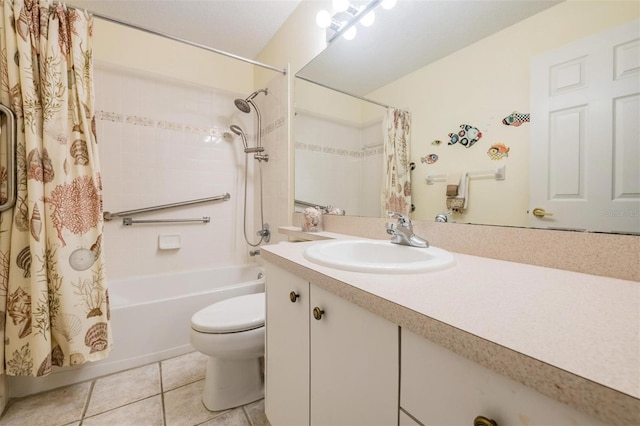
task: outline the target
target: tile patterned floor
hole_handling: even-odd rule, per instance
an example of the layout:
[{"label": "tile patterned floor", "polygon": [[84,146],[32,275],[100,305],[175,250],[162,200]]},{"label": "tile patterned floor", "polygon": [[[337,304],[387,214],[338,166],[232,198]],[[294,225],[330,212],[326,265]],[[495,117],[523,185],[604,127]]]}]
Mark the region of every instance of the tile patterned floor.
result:
[{"label": "tile patterned floor", "polygon": [[170,426],[270,426],[264,412],[264,400],[229,410],[217,412],[208,411],[201,402],[201,395],[204,384],[206,357],[197,351],[189,354],[103,377],[10,402],[0,421],[0,426]]}]

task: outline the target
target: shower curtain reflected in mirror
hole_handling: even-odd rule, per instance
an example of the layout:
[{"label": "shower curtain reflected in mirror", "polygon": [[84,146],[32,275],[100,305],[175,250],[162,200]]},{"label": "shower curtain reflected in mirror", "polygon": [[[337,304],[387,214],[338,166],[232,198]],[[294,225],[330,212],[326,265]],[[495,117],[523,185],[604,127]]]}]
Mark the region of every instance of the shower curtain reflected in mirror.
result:
[{"label": "shower curtain reflected in mirror", "polygon": [[384,120],[384,138],[382,207],[383,215],[388,211],[398,212],[409,216],[411,212],[410,150],[411,116],[409,112],[393,108],[388,108]]},{"label": "shower curtain reflected in mirror", "polygon": [[0,214],[0,319],[4,351],[0,351],[0,364],[8,375],[44,376],[50,373],[53,366],[76,365],[105,358],[112,346],[105,272],[101,246],[103,225],[100,171],[95,128],[92,51],[93,18],[86,13],[46,1],[15,0],[3,3],[0,12],[0,102],[10,107],[17,117],[18,140],[16,152],[17,176],[17,201],[15,207]]}]

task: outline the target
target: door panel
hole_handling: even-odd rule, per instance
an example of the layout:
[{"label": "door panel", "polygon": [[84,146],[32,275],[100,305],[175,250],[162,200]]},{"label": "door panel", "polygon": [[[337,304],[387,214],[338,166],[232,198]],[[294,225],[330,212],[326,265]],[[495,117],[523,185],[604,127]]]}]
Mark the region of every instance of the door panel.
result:
[{"label": "door panel", "polygon": [[531,155],[530,212],[539,207],[553,214],[542,217],[530,216],[530,227],[564,228],[608,232],[640,233],[640,97],[640,22],[634,21],[540,55],[531,60]]}]

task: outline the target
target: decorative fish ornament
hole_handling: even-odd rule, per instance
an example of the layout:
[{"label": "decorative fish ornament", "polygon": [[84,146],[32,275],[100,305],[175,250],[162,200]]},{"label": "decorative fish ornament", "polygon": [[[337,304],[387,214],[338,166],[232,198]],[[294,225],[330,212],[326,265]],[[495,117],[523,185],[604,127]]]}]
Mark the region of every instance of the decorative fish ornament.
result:
[{"label": "decorative fish ornament", "polygon": [[434,163],[438,160],[438,156],[435,154],[430,154],[424,157],[421,157],[421,163],[433,164]]},{"label": "decorative fish ornament", "polygon": [[509,115],[502,120],[503,125],[513,126],[517,127],[526,122],[530,122],[530,113],[520,113],[515,111]]},{"label": "decorative fish ornament", "polygon": [[469,148],[475,144],[482,136],[482,134],[479,129],[473,126],[466,124],[460,125],[461,130],[456,133],[449,133],[450,140],[447,145],[453,145],[459,143],[467,148]]},{"label": "decorative fish ornament", "polygon": [[499,160],[505,157],[507,157],[510,150],[511,149],[502,143],[496,143],[491,146],[487,152],[487,155],[493,160]]}]

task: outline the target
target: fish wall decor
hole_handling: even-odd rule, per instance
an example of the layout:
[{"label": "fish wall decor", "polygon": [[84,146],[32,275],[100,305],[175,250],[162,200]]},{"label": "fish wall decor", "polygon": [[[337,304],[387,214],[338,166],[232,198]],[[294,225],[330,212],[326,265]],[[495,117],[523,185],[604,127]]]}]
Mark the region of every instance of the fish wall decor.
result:
[{"label": "fish wall decor", "polygon": [[463,147],[469,148],[475,144],[482,136],[481,131],[477,128],[473,126],[466,124],[459,125],[461,130],[456,133],[448,133],[450,140],[447,145],[453,145],[459,142]]},{"label": "fish wall decor", "polygon": [[503,125],[512,126],[518,127],[524,123],[530,122],[530,113],[520,113],[515,111],[509,115],[502,120]]},{"label": "fish wall decor", "polygon": [[502,143],[496,143],[491,146],[487,152],[487,155],[493,160],[499,160],[503,158],[508,156],[510,148]]}]

